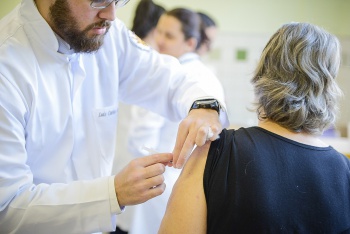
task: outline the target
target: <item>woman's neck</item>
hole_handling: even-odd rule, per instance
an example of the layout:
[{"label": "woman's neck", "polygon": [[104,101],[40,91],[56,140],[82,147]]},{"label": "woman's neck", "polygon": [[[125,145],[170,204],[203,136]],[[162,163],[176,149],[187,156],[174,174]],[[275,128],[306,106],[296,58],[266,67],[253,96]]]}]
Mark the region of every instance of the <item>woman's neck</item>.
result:
[{"label": "woman's neck", "polygon": [[314,135],[303,132],[297,133],[299,132],[293,132],[279,125],[278,124],[268,120],[260,120],[258,126],[276,134],[292,140],[301,143],[314,146],[321,147],[328,147],[329,145],[325,143],[316,135]]}]

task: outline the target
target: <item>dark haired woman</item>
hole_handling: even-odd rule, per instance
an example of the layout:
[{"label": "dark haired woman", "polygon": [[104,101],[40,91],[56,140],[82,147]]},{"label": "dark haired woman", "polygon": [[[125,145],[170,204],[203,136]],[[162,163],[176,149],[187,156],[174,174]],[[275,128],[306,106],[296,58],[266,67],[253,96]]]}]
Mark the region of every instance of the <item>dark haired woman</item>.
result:
[{"label": "dark haired woman", "polygon": [[133,25],[131,30],[139,37],[153,48],[157,50],[156,44],[154,38],[155,28],[161,15],[165,12],[165,9],[161,6],[157,4],[156,4],[151,0],[141,0],[137,6],[135,11],[135,15],[133,21]]}]

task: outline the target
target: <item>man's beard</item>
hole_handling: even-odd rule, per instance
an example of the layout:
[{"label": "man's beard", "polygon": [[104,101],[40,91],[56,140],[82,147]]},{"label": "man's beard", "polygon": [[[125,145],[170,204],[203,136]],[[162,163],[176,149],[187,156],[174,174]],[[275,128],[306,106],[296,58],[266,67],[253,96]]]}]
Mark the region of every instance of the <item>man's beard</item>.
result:
[{"label": "man's beard", "polygon": [[91,53],[96,51],[103,45],[104,35],[96,35],[92,37],[88,37],[88,32],[95,27],[107,27],[106,34],[109,29],[111,24],[109,21],[103,20],[97,23],[89,25],[82,31],[78,29],[78,24],[76,20],[72,14],[68,4],[66,0],[56,0],[54,4],[50,7],[49,12],[49,16],[53,24],[54,29],[56,33],[64,39],[76,53],[83,52],[87,53]]}]

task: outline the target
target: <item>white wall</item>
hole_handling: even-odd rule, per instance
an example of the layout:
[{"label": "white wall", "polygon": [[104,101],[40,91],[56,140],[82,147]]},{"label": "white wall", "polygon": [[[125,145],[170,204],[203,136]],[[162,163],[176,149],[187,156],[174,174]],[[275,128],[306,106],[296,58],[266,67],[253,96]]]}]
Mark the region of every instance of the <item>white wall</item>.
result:
[{"label": "white wall", "polygon": [[[259,0],[247,0],[245,1],[239,0],[155,0],[155,2],[169,9],[176,7],[188,7],[197,10],[208,12],[215,17],[219,24],[222,31],[225,32],[250,33],[273,33],[277,27],[284,23],[292,21],[306,21],[312,23],[317,24],[338,35],[350,35],[350,18],[349,13],[350,5],[350,1],[346,0],[267,0],[263,1]],[[124,9],[120,9],[116,14],[130,26],[133,15],[133,10],[138,2],[137,0],[131,0]]]},{"label": "white wall", "polygon": [[[345,35],[350,36],[350,13],[349,15],[350,4],[350,0],[267,0],[263,1],[259,0],[247,0],[245,1],[239,0],[155,0],[155,2],[162,5],[168,9],[181,6],[203,11],[208,12],[215,17],[219,24],[222,31],[225,32],[250,33],[271,33],[282,24],[291,21],[306,21],[312,23],[317,24],[338,35]],[[132,0],[124,7],[117,10],[117,16],[130,26],[133,16],[135,7],[139,0]],[[16,5],[21,1],[19,0],[0,0],[0,19]]]},{"label": "white wall", "polygon": [[0,19],[15,7],[20,1],[21,0],[0,0]]}]

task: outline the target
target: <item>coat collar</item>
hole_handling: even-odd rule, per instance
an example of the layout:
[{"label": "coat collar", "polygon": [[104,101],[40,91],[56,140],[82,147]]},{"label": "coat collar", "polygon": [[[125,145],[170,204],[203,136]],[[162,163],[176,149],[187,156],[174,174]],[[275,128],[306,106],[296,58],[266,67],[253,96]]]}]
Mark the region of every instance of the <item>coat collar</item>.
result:
[{"label": "coat collar", "polygon": [[189,52],[191,53],[187,53],[179,57],[179,62],[182,64],[184,64],[194,60],[198,60],[200,59],[199,55],[193,52]]},{"label": "coat collar", "polygon": [[[20,13],[25,31],[29,39],[34,38],[39,41],[40,44],[48,51],[54,52],[58,52],[60,44],[58,39],[56,35],[44,18],[42,17],[35,4],[34,0],[22,0],[20,8]],[[31,41],[35,43],[37,42]]]}]

